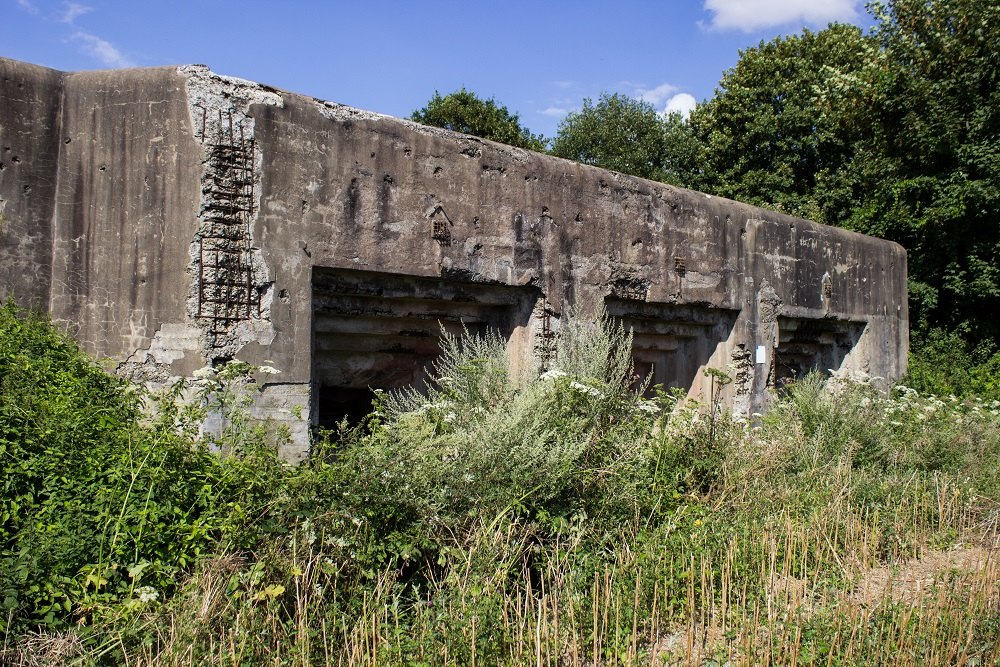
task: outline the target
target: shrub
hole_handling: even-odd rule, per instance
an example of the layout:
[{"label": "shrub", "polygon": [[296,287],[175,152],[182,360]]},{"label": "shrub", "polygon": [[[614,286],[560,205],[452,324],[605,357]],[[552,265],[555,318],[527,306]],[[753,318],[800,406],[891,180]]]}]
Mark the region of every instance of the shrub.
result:
[{"label": "shrub", "polygon": [[106,373],[42,317],[9,303],[0,308],[0,503],[0,627],[60,626],[88,620],[96,610],[114,603],[145,604],[170,593],[179,574],[214,549],[225,525],[232,522],[229,510],[240,501],[246,469],[224,463],[201,442],[192,439],[197,413],[181,409],[170,395],[159,402],[153,420],[144,420],[143,391]]}]

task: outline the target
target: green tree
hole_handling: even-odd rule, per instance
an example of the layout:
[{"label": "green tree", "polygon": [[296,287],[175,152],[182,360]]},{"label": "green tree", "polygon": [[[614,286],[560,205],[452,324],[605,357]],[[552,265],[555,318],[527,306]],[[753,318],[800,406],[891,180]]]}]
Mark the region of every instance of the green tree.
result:
[{"label": "green tree", "polygon": [[513,114],[493,98],[483,99],[464,88],[442,97],[437,91],[425,107],[413,112],[411,120],[427,125],[439,127],[518,147],[542,152],[546,150],[546,141],[543,136],[533,134],[526,128],[521,126],[518,114]]},{"label": "green tree", "polygon": [[855,165],[861,185],[861,199],[849,222],[853,228],[900,242],[908,250],[911,281],[911,316],[920,332],[936,327],[961,331],[971,343],[1000,339],[1000,323],[994,315],[1000,307],[1000,7],[994,0],[895,0],[871,8],[880,22],[875,33],[881,48],[880,57],[871,61],[856,89],[855,122],[865,126],[868,134]]},{"label": "green tree", "polygon": [[694,110],[690,122],[694,134],[704,145],[703,174],[696,186],[708,192],[836,225],[849,216],[857,192],[851,165],[864,128],[847,121],[844,106],[854,101],[836,93],[839,87],[856,77],[877,50],[877,44],[854,26],[834,24],[822,31],[784,37],[742,51],[738,63],[722,76],[714,98]]},{"label": "green tree", "polygon": [[690,181],[700,159],[700,147],[679,115],[660,116],[651,104],[617,93],[603,93],[595,104],[591,99],[585,99],[581,111],[571,113],[561,122],[552,148],[555,155],[588,164],[644,178],[685,185]]}]

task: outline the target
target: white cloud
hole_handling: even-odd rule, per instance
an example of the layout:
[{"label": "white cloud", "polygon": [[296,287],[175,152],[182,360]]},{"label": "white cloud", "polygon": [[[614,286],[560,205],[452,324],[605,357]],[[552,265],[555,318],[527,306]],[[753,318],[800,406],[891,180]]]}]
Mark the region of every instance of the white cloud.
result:
[{"label": "white cloud", "polygon": [[128,58],[123,54],[111,43],[92,34],[82,31],[78,31],[73,35],[73,39],[81,43],[84,51],[104,64],[112,68],[134,67],[135,63]]},{"label": "white cloud", "polygon": [[694,109],[697,103],[694,97],[687,93],[678,93],[670,98],[667,103],[665,109],[665,113],[679,113],[682,117],[686,119]]},{"label": "white cloud", "polygon": [[38,8],[29,0],[17,0],[17,3],[20,8],[25,11],[32,14],[38,14]]},{"label": "white cloud", "polygon": [[78,17],[92,11],[91,7],[75,2],[70,1],[63,3],[63,10],[59,17],[60,22],[69,24],[73,24]]},{"label": "white cloud", "polygon": [[678,91],[678,87],[668,83],[663,83],[651,89],[647,89],[640,87],[636,94],[637,98],[650,103],[654,106],[658,107]]},{"label": "white cloud", "polygon": [[717,30],[729,30],[734,29],[750,32],[765,28],[794,24],[824,25],[832,21],[853,21],[859,16],[858,7],[860,0],[705,0],[704,9],[712,13],[712,19],[708,27]]},{"label": "white cloud", "polygon": [[556,107],[552,106],[540,111],[542,115],[553,117],[562,117],[569,113],[569,109],[564,108],[560,107]]}]

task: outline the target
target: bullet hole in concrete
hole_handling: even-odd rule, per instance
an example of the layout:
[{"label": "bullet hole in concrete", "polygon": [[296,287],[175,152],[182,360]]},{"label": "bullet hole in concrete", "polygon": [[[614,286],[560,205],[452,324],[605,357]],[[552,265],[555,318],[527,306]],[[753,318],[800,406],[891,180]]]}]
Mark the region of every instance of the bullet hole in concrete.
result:
[{"label": "bullet hole in concrete", "polygon": [[281,289],[278,294],[279,300],[283,303],[288,303],[290,299],[289,294],[287,289]]},{"label": "bullet hole in concrete", "polygon": [[6,167],[4,163],[0,162],[0,171],[3,171]]},{"label": "bullet hole in concrete", "polygon": [[582,214],[578,211],[573,219],[577,222],[582,222],[583,220]]},{"label": "bullet hole in concrete", "polygon": [[26,195],[30,194],[33,188],[29,185],[25,185],[23,188],[23,193]]},{"label": "bullet hole in concrete", "polygon": [[472,221],[473,226],[475,227],[479,227],[480,223],[480,218],[477,216],[475,216]]},{"label": "bullet hole in concrete", "polygon": [[412,149],[408,147],[404,147],[403,153],[405,157],[409,157],[412,153]]},{"label": "bullet hole in concrete", "polygon": [[72,140],[71,138],[67,138],[64,140],[64,144],[70,144]]},{"label": "bullet hole in concrete", "polygon": [[422,388],[432,361],[440,354],[441,328],[455,335],[481,335],[492,329],[509,339],[520,327],[526,326],[539,296],[537,289],[373,272],[316,268],[313,275],[313,382],[316,410],[313,421],[322,426],[330,426],[345,418],[357,420],[370,412],[374,389],[390,390],[406,387]]},{"label": "bullet hole in concrete", "polygon": [[633,240],[631,245],[634,247],[637,246],[643,245],[642,239],[638,239],[638,238]]},{"label": "bullet hole in concrete", "polygon": [[437,174],[441,173],[443,167],[437,166],[433,168],[433,174]]},{"label": "bullet hole in concrete", "polygon": [[370,158],[374,158],[376,157],[376,153],[375,152],[371,152],[370,154]]},{"label": "bullet hole in concrete", "polygon": [[303,199],[304,200],[301,200],[300,212],[305,213],[308,209],[308,204],[307,200]]},{"label": "bullet hole in concrete", "polygon": [[12,163],[16,164],[20,163],[20,159],[18,155],[17,157],[16,155],[11,158]]},{"label": "bullet hole in concrete", "polygon": [[393,178],[390,174],[386,173],[383,177],[383,182],[390,185],[394,183],[394,179]]},{"label": "bullet hole in concrete", "polygon": [[106,165],[102,165],[99,167],[99,171],[101,172],[105,172],[107,168]]}]

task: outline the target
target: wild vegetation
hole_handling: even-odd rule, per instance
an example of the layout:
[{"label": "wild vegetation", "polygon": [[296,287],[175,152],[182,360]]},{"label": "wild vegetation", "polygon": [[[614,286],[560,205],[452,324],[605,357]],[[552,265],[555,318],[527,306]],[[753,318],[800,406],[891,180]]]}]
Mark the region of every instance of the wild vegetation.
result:
[{"label": "wild vegetation", "polygon": [[[445,339],[429,392],[385,395],[365,423],[324,435],[305,464],[288,466],[274,455],[281,434],[249,427],[242,416],[256,369],[236,363],[153,398],[107,375],[43,320],[8,305],[0,311],[0,594],[3,603],[1,662],[17,665],[513,665],[766,664],[913,665],[994,664],[1000,657],[1000,589],[997,585],[1000,520],[1000,403],[927,396],[901,385],[884,394],[869,382],[813,376],[793,385],[767,415],[745,423],[662,390],[645,399],[632,386],[628,333],[610,324],[573,320],[563,329],[551,367],[510,376],[501,339]],[[197,429],[206,409],[224,410],[229,426],[213,436]]]},{"label": "wild vegetation", "polygon": [[[914,380],[921,391],[947,391],[962,396],[983,390],[1000,400],[995,378],[1000,362],[1000,321],[993,315],[1000,307],[1000,30],[1000,7],[992,0],[891,0],[868,5],[876,27],[866,34],[854,26],[833,24],[824,30],[784,36],[742,51],[737,65],[723,74],[713,97],[698,105],[686,122],[677,115],[661,115],[650,105],[621,94],[605,94],[565,118],[550,146],[554,155],[727,197],[896,241],[908,249],[910,319],[912,327]],[[946,365],[939,363],[946,340],[951,357]],[[973,382],[954,382],[958,362],[957,374]],[[505,141],[494,133],[479,136]]]}]

